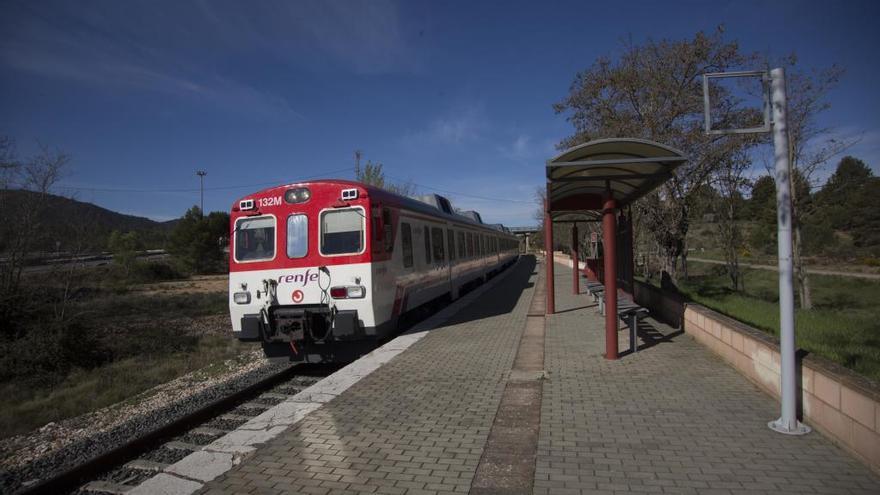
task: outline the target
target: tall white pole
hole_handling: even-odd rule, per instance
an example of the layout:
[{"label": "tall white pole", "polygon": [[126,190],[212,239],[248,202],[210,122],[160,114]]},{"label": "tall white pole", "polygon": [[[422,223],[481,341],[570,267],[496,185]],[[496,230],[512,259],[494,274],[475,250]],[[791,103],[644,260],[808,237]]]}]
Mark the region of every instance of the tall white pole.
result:
[{"label": "tall white pole", "polygon": [[789,145],[786,117],[787,107],[784,68],[771,69],[771,99],[773,123],[773,135],[775,158],[775,173],[777,208],[778,235],[777,239],[778,249],[781,374],[781,417],[767,425],[772,429],[783,434],[800,435],[810,432],[810,428],[797,421],[797,398],[795,348],[795,332],[792,245],[792,204]]}]

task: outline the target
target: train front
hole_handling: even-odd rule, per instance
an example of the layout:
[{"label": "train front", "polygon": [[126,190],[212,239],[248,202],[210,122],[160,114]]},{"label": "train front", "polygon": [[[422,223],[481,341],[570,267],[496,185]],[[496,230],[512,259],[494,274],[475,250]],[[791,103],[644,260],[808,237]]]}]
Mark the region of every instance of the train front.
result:
[{"label": "train front", "polygon": [[370,207],[366,189],[357,183],[338,181],[318,181],[272,188],[246,197],[233,204],[231,216],[232,239],[230,251],[229,303],[233,334],[242,341],[261,342],[267,357],[295,361],[314,362],[345,361],[354,358],[375,332],[371,302],[370,254],[368,250]]}]

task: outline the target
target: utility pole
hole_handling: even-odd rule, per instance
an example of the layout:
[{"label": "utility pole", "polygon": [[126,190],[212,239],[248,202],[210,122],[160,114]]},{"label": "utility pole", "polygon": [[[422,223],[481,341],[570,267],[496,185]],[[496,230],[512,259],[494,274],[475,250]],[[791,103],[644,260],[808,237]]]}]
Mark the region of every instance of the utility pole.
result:
[{"label": "utility pole", "polygon": [[207,172],[203,170],[199,170],[195,173],[200,177],[200,213],[202,217],[204,214],[204,178],[207,174]]},{"label": "utility pole", "polygon": [[359,180],[361,174],[360,169],[360,162],[362,155],[362,151],[360,150],[355,150],[354,154],[355,156],[355,180]]}]

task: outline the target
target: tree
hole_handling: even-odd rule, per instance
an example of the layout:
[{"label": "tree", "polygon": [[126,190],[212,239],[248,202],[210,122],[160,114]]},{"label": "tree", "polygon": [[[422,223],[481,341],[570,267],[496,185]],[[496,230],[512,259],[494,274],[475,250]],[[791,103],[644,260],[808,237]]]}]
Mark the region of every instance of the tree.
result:
[{"label": "tree", "polygon": [[850,234],[853,240],[853,246],[857,251],[876,252],[880,238],[880,213],[876,207],[879,178],[874,177],[872,170],[863,161],[851,156],[846,156],[839,161],[835,171],[820,190],[814,196],[814,207],[808,228],[814,224],[827,225],[828,231],[841,231]]},{"label": "tree", "polygon": [[[618,61],[602,57],[585,71],[578,73],[567,97],[554,106],[557,113],[567,112],[576,132],[559,143],[559,148],[565,148],[598,138],[633,137],[648,139],[669,145],[682,151],[689,159],[666,183],[634,206],[643,225],[651,232],[664,253],[666,269],[675,277],[677,260],[682,258],[685,277],[687,252],[686,237],[690,223],[690,198],[717,168],[725,165],[725,158],[757,143],[757,137],[742,135],[706,135],[703,128],[702,73],[721,72],[745,67],[754,57],[741,54],[737,44],[725,42],[722,36],[722,29],[709,34],[699,32],[690,41],[649,40],[639,47],[628,43]],[[752,118],[753,112],[737,110],[738,98],[729,92],[721,91],[715,98],[723,121],[730,125]]]},{"label": "tree", "polygon": [[27,257],[32,256],[39,240],[47,233],[41,230],[39,221],[48,205],[47,198],[57,182],[62,176],[70,161],[70,156],[59,150],[53,150],[41,144],[37,153],[23,162],[17,160],[14,150],[14,142],[9,138],[1,138],[0,143],[0,165],[2,165],[2,185],[4,190],[21,189],[36,193],[22,196],[20,201],[6,201],[7,195],[2,195],[4,199],[0,204],[0,237],[5,260],[0,264],[0,296],[16,293],[21,281],[22,270]]},{"label": "tree", "polygon": [[791,54],[782,63],[792,68],[786,74],[787,92],[787,124],[789,137],[791,173],[793,177],[799,175],[807,184],[806,191],[793,186],[792,197],[793,262],[801,309],[809,309],[813,308],[809,279],[804,263],[805,239],[803,228],[807,218],[814,212],[811,208],[809,191],[817,171],[821,169],[829,159],[841,153],[855,142],[834,138],[829,128],[820,126],[817,117],[831,107],[827,99],[828,93],[837,86],[844,70],[836,66],[807,73],[794,70],[798,58]]},{"label": "tree", "polygon": [[171,255],[188,271],[195,273],[209,273],[221,269],[224,258],[223,245],[229,234],[229,214],[224,212],[212,212],[207,216],[203,216],[201,211],[197,206],[193,206],[175,226],[170,236],[168,250]]},{"label": "tree", "polygon": [[142,249],[142,244],[140,239],[136,232],[128,232],[124,233],[114,230],[111,234],[108,240],[108,247],[112,254],[114,263],[122,269],[125,278],[129,278],[136,263],[138,250]]},{"label": "tree", "polygon": [[743,204],[742,197],[742,192],[748,185],[748,181],[744,176],[745,171],[751,166],[751,161],[747,153],[742,151],[729,157],[726,165],[716,169],[713,173],[711,181],[719,194],[713,202],[711,207],[715,214],[715,231],[725,257],[725,266],[733,289],[738,291],[744,289],[744,283],[739,264],[740,254],[744,246],[744,238],[739,220]]},{"label": "tree", "polygon": [[383,168],[383,164],[378,162],[374,163],[369,160],[362,169],[360,165],[361,152],[356,150],[355,155],[356,160],[355,175],[357,181],[387,190],[388,191],[403,196],[412,196],[416,194],[416,187],[412,182],[398,183],[392,183],[387,181]]},{"label": "tree", "polygon": [[829,178],[821,189],[815,194],[815,201],[817,208],[817,214],[827,218],[833,228],[839,230],[851,230],[856,219],[853,214],[851,202],[857,198],[871,178],[873,174],[871,170],[863,161],[850,156],[846,156],[839,161],[835,171]]},{"label": "tree", "polygon": [[776,235],[777,231],[775,185],[775,179],[769,175],[761,175],[752,185],[750,197],[746,205],[747,215],[753,222],[749,241],[753,249],[767,254],[774,254],[776,250]]},{"label": "tree", "polygon": [[[38,304],[38,296],[45,296],[48,288],[42,287],[40,295],[22,285],[23,270],[27,261],[33,258],[40,241],[46,234],[40,223],[45,214],[50,193],[70,162],[70,157],[65,153],[40,144],[37,153],[21,162],[16,156],[14,139],[3,137],[0,141],[0,201],[0,286],[0,336],[18,338],[23,331],[22,321],[44,312],[47,308]],[[65,311],[76,276],[77,264],[69,263],[55,280],[62,288],[61,293],[48,299],[59,322],[65,319]],[[13,201],[11,191],[19,189],[29,193],[20,195]]]}]

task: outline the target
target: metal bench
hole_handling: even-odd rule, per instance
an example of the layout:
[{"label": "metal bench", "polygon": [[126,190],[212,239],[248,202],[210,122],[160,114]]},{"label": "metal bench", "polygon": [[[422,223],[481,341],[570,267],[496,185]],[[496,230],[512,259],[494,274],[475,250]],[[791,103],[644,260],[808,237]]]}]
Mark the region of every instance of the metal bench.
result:
[{"label": "metal bench", "polygon": [[599,295],[604,293],[604,285],[599,282],[587,281],[585,285],[586,289],[593,298],[594,302],[599,302]]},{"label": "metal bench", "polygon": [[[630,349],[634,352],[638,352],[638,347],[636,341],[639,320],[649,314],[649,309],[640,306],[633,301],[629,299],[618,296],[617,301],[617,316],[629,327]],[[600,314],[605,315],[605,297],[604,288],[593,296],[598,299],[600,306]]]}]

